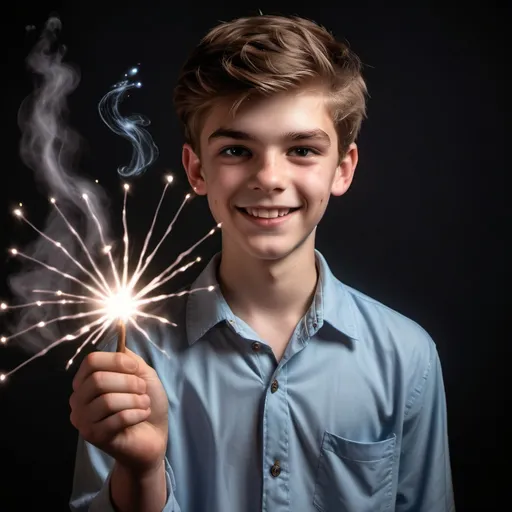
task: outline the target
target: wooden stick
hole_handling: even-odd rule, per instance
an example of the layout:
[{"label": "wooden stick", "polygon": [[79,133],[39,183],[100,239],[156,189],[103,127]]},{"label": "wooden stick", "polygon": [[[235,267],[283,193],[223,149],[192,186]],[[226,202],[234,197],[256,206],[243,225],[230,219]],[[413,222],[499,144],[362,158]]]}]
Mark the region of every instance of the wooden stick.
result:
[{"label": "wooden stick", "polygon": [[126,342],[126,326],[125,324],[121,319],[118,324],[118,331],[117,348],[117,352],[125,352]]}]

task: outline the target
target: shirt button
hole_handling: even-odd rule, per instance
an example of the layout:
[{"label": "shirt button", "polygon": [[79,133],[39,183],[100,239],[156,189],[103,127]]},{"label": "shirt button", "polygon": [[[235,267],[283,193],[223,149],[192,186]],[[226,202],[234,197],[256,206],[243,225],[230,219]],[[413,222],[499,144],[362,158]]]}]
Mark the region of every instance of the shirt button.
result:
[{"label": "shirt button", "polygon": [[274,380],[271,385],[271,392],[274,393],[278,390],[279,386],[278,381],[276,380]]},{"label": "shirt button", "polygon": [[317,322],[313,322],[313,328],[315,328],[316,329],[318,325]]},{"label": "shirt button", "polygon": [[281,473],[281,469],[279,460],[276,460],[274,464],[272,466],[270,470],[270,472],[273,477],[278,477],[280,474]]},{"label": "shirt button", "polygon": [[259,352],[261,348],[261,344],[257,342],[255,342],[252,344],[252,348],[255,352]]}]

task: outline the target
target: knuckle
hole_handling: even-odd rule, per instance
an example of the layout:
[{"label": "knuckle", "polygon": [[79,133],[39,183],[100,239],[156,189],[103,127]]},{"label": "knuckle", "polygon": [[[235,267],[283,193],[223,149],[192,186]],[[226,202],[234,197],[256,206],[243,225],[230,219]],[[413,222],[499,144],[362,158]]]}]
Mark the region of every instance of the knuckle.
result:
[{"label": "knuckle", "polygon": [[117,367],[123,367],[123,364],[125,360],[125,354],[124,354],[121,352],[117,352],[113,354],[114,357],[114,361]]},{"label": "knuckle", "polygon": [[142,393],[146,393],[147,385],[145,380],[141,378],[136,378],[136,380],[134,384],[134,390],[137,392]]},{"label": "knuckle", "polygon": [[110,394],[106,394],[101,397],[103,404],[103,405],[106,410],[106,412],[110,412],[114,410],[116,405],[116,401],[114,396]]},{"label": "knuckle", "polygon": [[131,418],[132,415],[130,410],[128,409],[124,409],[118,413],[119,422],[123,425],[127,424],[130,422]]},{"label": "knuckle", "polygon": [[127,393],[132,393],[136,392],[138,388],[138,384],[137,382],[138,378],[132,375],[123,375],[122,379],[123,381],[123,385]]},{"label": "knuckle", "polygon": [[91,374],[90,378],[94,388],[97,390],[101,391],[104,389],[105,385],[105,376],[103,372],[98,371]]},{"label": "knuckle", "polygon": [[119,371],[123,372],[133,373],[137,366],[133,359],[126,354],[122,353],[115,353],[115,364]]},{"label": "knuckle", "polygon": [[113,400],[112,396],[109,394],[104,394],[102,395],[96,399],[96,403],[103,409],[105,409],[105,412],[109,412],[112,408]]},{"label": "knuckle", "polygon": [[137,377],[130,383],[130,387],[133,391],[133,393],[145,393],[146,391],[146,384],[143,379]]},{"label": "knuckle", "polygon": [[137,377],[125,375],[123,379],[123,385],[127,393],[135,393],[137,392],[139,388],[138,379]]},{"label": "knuckle", "polygon": [[149,406],[149,397],[146,395],[138,395],[136,401],[136,406],[139,408],[145,409],[146,408]]},{"label": "knuckle", "polygon": [[87,369],[91,369],[95,367],[95,365],[97,357],[97,353],[96,352],[92,352],[88,354],[84,357],[84,358],[81,365],[83,367],[87,370]]}]

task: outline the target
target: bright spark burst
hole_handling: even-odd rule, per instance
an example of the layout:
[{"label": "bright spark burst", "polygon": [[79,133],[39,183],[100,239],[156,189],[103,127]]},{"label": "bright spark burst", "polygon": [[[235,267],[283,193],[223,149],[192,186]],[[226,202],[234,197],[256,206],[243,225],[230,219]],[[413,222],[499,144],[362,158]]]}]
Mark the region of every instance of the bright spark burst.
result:
[{"label": "bright spark burst", "polygon": [[124,196],[122,214],[124,251],[120,271],[116,266],[112,254],[111,247],[105,240],[103,228],[90,203],[87,194],[82,195],[91,216],[96,224],[103,248],[103,252],[108,258],[114,282],[110,284],[81,237],[59,207],[55,198],[50,198],[50,202],[64,221],[68,229],[77,240],[89,262],[89,269],[81,263],[58,241],[48,236],[39,229],[24,215],[21,202],[13,212],[15,216],[22,220],[41,236],[60,250],[88,279],[81,279],[15,249],[10,249],[11,255],[24,258],[42,266],[66,279],[74,281],[83,289],[83,294],[73,294],[55,290],[34,289],[34,293],[53,296],[52,300],[39,300],[24,304],[10,306],[3,301],[0,305],[0,312],[27,307],[43,307],[50,304],[85,304],[85,310],[74,314],[65,315],[38,322],[12,335],[0,337],[0,343],[4,344],[33,330],[43,328],[50,324],[70,319],[89,319],[88,323],[56,340],[6,374],[0,374],[0,382],[4,381],[11,375],[35,359],[44,355],[50,350],[64,342],[85,338],[67,364],[66,369],[70,367],[79,353],[89,344],[95,345],[112,325],[119,322],[128,323],[144,335],[145,339],[167,356],[166,352],[154,344],[147,333],[136,320],[140,317],[150,319],[174,326],[177,325],[164,317],[148,313],[145,309],[148,305],[171,298],[200,291],[213,291],[215,286],[204,287],[173,293],[154,293],[163,285],[201,260],[200,256],[184,264],[180,264],[192,251],[220,228],[221,224],[217,225],[188,249],[180,254],[175,261],[139,290],[137,286],[164,240],[168,237],[179,215],[192,195],[187,194],[159,241],[151,252],[147,254],[157,218],[166,192],[174,178],[169,174],[148,231],[134,272],[129,276],[129,238],[127,220],[127,196],[130,188],[128,184],[124,185]]}]

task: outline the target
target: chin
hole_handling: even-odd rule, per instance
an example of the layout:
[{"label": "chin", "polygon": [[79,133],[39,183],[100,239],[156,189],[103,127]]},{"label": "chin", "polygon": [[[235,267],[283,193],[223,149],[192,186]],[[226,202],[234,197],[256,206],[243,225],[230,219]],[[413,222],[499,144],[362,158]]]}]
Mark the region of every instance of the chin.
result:
[{"label": "chin", "polygon": [[293,251],[289,251],[274,249],[260,250],[256,249],[251,250],[247,251],[252,258],[260,260],[271,261],[278,261],[284,259]]},{"label": "chin", "polygon": [[[256,259],[271,261],[276,261],[284,259],[294,254],[307,252],[310,248],[314,252],[314,240],[311,235],[303,239],[293,241],[287,240],[279,240],[278,237],[270,240],[256,240],[252,242],[248,241],[244,245],[244,252],[249,256]],[[311,240],[312,243],[307,243]]]}]

